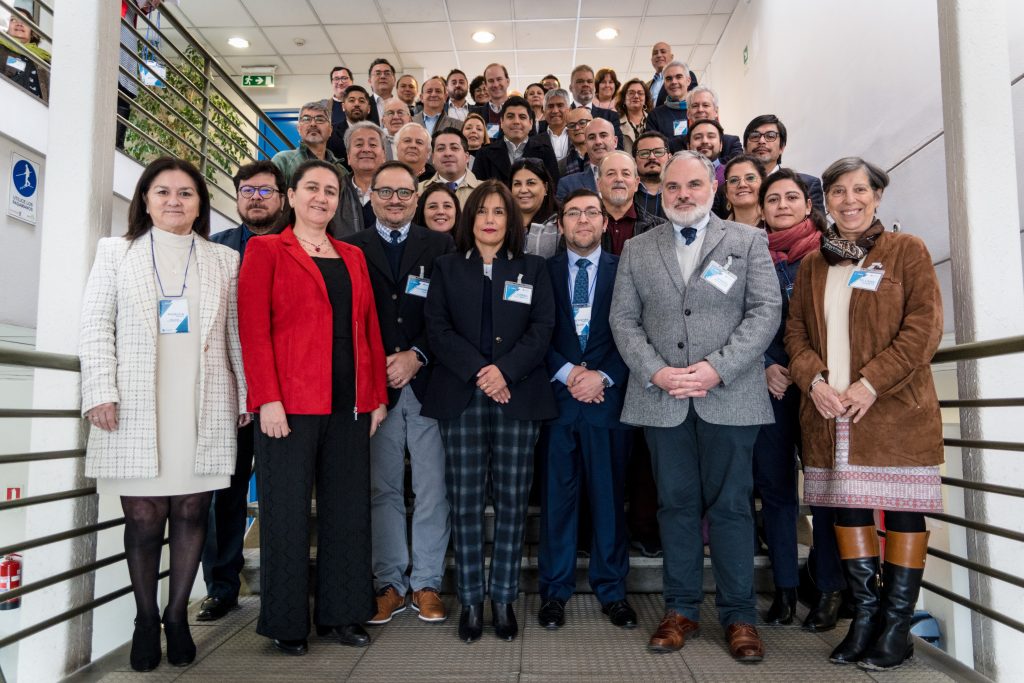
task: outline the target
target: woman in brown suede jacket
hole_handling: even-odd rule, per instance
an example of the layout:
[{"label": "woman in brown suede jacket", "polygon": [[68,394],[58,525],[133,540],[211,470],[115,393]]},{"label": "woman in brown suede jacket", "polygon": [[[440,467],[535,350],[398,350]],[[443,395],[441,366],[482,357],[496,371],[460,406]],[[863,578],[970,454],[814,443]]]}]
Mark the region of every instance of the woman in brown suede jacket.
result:
[{"label": "woman in brown suede jacket", "polygon": [[[806,503],[837,508],[837,540],[846,578],[856,602],[856,613],[846,637],[829,658],[838,664],[857,662],[864,669],[898,668],[913,652],[909,631],[923,573],[927,542],[924,513],[943,509],[938,466],[943,460],[942,425],[929,363],[942,334],[942,299],[931,258],[922,240],[909,234],[886,233],[875,213],[889,179],[884,170],[852,156],[833,163],[822,176],[827,209],[835,223],[824,233],[820,250],[805,257],[796,280],[785,336],[792,380],[803,392],[800,408]],[[873,511],[885,510],[886,554],[879,590],[879,551]]]}]

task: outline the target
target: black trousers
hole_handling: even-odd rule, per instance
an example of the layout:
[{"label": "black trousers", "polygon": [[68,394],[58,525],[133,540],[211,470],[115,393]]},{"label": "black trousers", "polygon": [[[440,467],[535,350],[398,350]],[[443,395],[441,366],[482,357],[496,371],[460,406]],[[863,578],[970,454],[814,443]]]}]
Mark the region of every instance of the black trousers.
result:
[{"label": "black trousers", "polygon": [[310,504],[315,484],[317,504],[317,556],[316,593],[313,620],[317,625],[334,626],[361,623],[371,618],[375,611],[371,555],[369,441],[369,414],[362,414],[354,421],[351,411],[325,415],[288,415],[290,435],[277,440],[262,433],[257,422],[255,433],[257,482],[260,495],[261,609],[256,632],[268,637],[293,641],[306,638],[309,631],[309,558]]},{"label": "black trousers", "polygon": [[254,422],[237,431],[237,452],[236,469],[230,480],[229,487],[215,492],[211,504],[206,541],[202,556],[203,575],[208,595],[229,602],[237,601],[240,588],[239,575],[244,565],[243,548],[246,527],[248,494],[253,465],[254,443]]}]

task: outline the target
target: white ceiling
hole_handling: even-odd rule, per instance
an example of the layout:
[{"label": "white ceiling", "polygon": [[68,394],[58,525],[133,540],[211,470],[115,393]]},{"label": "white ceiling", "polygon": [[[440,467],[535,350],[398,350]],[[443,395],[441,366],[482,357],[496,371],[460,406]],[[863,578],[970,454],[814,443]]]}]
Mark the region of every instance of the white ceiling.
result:
[{"label": "white ceiling", "polygon": [[[365,84],[370,61],[381,55],[392,61],[399,74],[427,75],[446,74],[450,68],[459,67],[472,79],[490,62],[501,62],[508,68],[513,88],[518,90],[552,72],[566,84],[573,65],[585,63],[596,69],[612,66],[623,83],[629,76],[651,77],[650,52],[654,42],[665,41],[672,45],[676,58],[686,61],[700,78],[737,4],[735,0],[347,0],[182,0],[172,9],[232,74],[240,74],[242,66],[277,65],[277,75],[325,75],[338,64],[351,68],[356,82]],[[485,46],[473,42],[470,35],[479,30],[492,31],[496,40]],[[595,33],[606,26],[618,29],[618,37],[610,41],[597,40]],[[241,50],[228,46],[227,39],[237,35],[248,39],[251,47]]]}]

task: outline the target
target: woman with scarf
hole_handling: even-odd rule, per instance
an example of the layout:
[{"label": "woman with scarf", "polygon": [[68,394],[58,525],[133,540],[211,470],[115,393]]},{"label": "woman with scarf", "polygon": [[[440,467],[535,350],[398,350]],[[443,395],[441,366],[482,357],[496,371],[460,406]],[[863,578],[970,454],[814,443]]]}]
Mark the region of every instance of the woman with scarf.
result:
[{"label": "woman with scarf", "polygon": [[[799,389],[791,380],[788,368],[789,360],[784,347],[786,313],[799,267],[805,256],[819,249],[821,235],[826,227],[825,218],[810,204],[808,187],[798,173],[783,167],[763,181],[758,179],[758,203],[753,210],[763,218],[783,297],[782,323],[774,340],[765,353],[765,370],[775,416],[774,424],[762,425],[754,450],[754,482],[761,498],[765,532],[775,587],[774,601],[765,617],[766,623],[788,625],[794,620],[799,582],[797,555],[796,523],[798,514],[796,452],[800,440],[799,417]],[[812,579],[822,594],[802,625],[810,631],[826,631],[835,627],[845,583],[836,550],[833,509],[816,507],[811,508],[814,516],[814,555]],[[752,168],[761,169],[759,161]]]},{"label": "woman with scarf", "polygon": [[[859,158],[848,157],[834,162],[822,175],[826,206],[835,223],[825,231],[819,250],[808,254],[798,274],[790,304],[785,341],[791,380],[802,393],[800,424],[803,439],[804,497],[808,504],[837,507],[835,528],[841,563],[854,600],[855,614],[846,637],[832,652],[829,660],[841,664],[855,663],[870,671],[900,667],[914,652],[909,628],[921,586],[928,540],[923,514],[942,511],[939,467],[943,460],[942,424],[930,364],[942,333],[942,300],[932,260],[921,238],[909,234],[886,232],[875,214],[889,178],[883,170]],[[880,566],[875,510],[884,510],[886,556]]]}]

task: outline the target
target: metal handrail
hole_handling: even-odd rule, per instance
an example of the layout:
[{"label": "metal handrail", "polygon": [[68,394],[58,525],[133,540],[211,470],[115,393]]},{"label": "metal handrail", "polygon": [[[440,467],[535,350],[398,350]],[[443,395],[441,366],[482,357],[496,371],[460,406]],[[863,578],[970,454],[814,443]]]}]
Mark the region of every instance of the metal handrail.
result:
[{"label": "metal handrail", "polygon": [[984,605],[927,581],[921,581],[921,587],[933,593],[965,607],[977,613],[999,622],[1024,634],[1024,622],[1018,621]]},{"label": "metal handrail", "polygon": [[960,361],[976,360],[990,357],[1024,352],[1024,335],[1018,335],[1004,338],[959,344],[944,349],[940,349],[933,355],[932,364]]},{"label": "metal handrail", "polygon": [[0,418],[10,418],[14,419],[27,418],[81,418],[80,412],[75,409],[0,409]]},{"label": "metal handrail", "polygon": [[60,354],[21,349],[7,348],[0,347],[0,365],[5,365],[25,367],[32,367],[38,369],[51,369],[78,372],[80,368],[80,362],[78,356],[67,354]]},{"label": "metal handrail", "polygon": [[994,450],[1017,451],[1024,451],[1024,443],[1018,442],[965,439],[951,438],[944,438],[943,441],[946,446],[979,449]]},{"label": "metal handrail", "polygon": [[34,539],[0,547],[0,556],[15,553],[19,553],[53,543],[68,540],[125,524],[125,518],[122,517],[84,526]]},{"label": "metal handrail", "polygon": [[18,463],[81,457],[85,457],[86,449],[73,449],[69,450],[41,452],[19,453],[4,455],[0,456],[0,465]]},{"label": "metal handrail", "polygon": [[0,501],[0,512],[11,509],[64,500],[88,496],[96,493],[96,486],[84,487],[62,492],[58,492],[5,501]]}]

